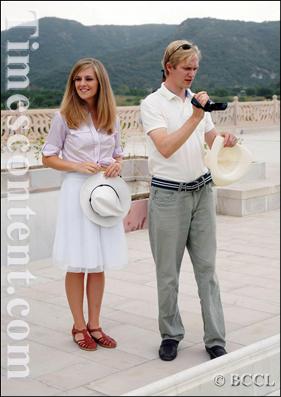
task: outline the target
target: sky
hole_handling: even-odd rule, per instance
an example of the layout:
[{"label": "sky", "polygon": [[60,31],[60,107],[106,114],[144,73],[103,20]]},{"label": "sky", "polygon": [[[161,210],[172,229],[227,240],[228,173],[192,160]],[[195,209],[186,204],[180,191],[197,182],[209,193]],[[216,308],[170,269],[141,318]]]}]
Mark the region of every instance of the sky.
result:
[{"label": "sky", "polygon": [[[1,30],[5,30],[10,27],[25,22],[47,16],[51,16],[66,19],[75,20],[87,26],[94,25],[135,25],[155,23],[156,24],[179,24],[187,18],[197,18],[210,17],[219,19],[261,22],[266,21],[275,21],[280,20],[280,1],[129,1],[70,1],[66,2],[62,1],[3,1],[1,4]],[[13,21],[19,21],[15,24]],[[29,11],[36,12],[33,14]]]}]

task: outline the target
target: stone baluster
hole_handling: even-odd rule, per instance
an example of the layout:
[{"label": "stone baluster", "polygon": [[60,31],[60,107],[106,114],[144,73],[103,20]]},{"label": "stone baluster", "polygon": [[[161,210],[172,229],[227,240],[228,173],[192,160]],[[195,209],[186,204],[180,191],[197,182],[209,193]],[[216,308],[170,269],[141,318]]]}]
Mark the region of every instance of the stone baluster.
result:
[{"label": "stone baluster", "polygon": [[239,107],[239,100],[238,96],[234,96],[233,99],[233,124],[235,127],[238,125],[239,119],[238,121]]},{"label": "stone baluster", "polygon": [[277,123],[279,119],[278,114],[280,111],[280,104],[278,100],[277,99],[277,95],[273,95],[272,99],[273,101],[273,122],[276,123]]}]

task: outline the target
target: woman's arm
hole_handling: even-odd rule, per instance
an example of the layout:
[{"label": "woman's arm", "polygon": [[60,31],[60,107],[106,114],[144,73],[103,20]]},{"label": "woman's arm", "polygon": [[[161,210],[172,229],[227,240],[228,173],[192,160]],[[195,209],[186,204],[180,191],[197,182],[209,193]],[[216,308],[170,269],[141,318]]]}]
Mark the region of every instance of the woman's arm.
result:
[{"label": "woman's arm", "polygon": [[99,172],[101,170],[101,166],[93,162],[84,162],[78,163],[65,160],[61,159],[57,156],[44,156],[43,154],[42,158],[42,162],[45,167],[48,167],[53,168],[57,170],[64,171],[76,172],[85,173],[91,174]]}]

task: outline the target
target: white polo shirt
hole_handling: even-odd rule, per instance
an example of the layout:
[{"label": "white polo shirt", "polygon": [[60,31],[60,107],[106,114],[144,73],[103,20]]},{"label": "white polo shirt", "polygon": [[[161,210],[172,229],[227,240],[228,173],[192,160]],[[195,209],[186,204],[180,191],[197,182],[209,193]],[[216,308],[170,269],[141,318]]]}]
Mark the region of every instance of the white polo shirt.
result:
[{"label": "white polo shirt", "polygon": [[141,103],[141,117],[145,133],[147,134],[148,139],[148,164],[150,175],[163,179],[181,182],[191,182],[207,172],[208,170],[204,163],[204,134],[212,130],[214,126],[210,113],[206,112],[203,118],[194,131],[184,144],[169,158],[165,158],[157,149],[149,135],[150,132],[159,128],[165,128],[168,134],[178,130],[193,113],[191,101],[192,93],[189,89],[185,101],[167,89],[163,82],[161,87],[156,91],[145,98]]}]

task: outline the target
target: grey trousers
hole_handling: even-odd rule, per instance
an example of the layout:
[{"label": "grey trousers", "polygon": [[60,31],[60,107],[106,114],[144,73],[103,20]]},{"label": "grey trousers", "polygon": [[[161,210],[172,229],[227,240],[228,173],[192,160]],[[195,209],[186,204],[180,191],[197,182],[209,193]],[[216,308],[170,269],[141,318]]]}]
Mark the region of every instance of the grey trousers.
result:
[{"label": "grey trousers", "polygon": [[215,345],[225,346],[225,329],[223,311],[220,297],[219,286],[215,270],[216,240],[215,205],[211,183],[202,187],[199,191],[181,192],[169,190],[152,186],[149,203],[149,235],[152,252],[156,266],[159,310],[159,328],[162,339],[174,339],[180,341],[184,336],[184,329],[178,307],[178,295],[180,270],[184,251],[186,246],[191,259],[198,288],[204,327],[204,342],[207,347],[211,347]]}]

